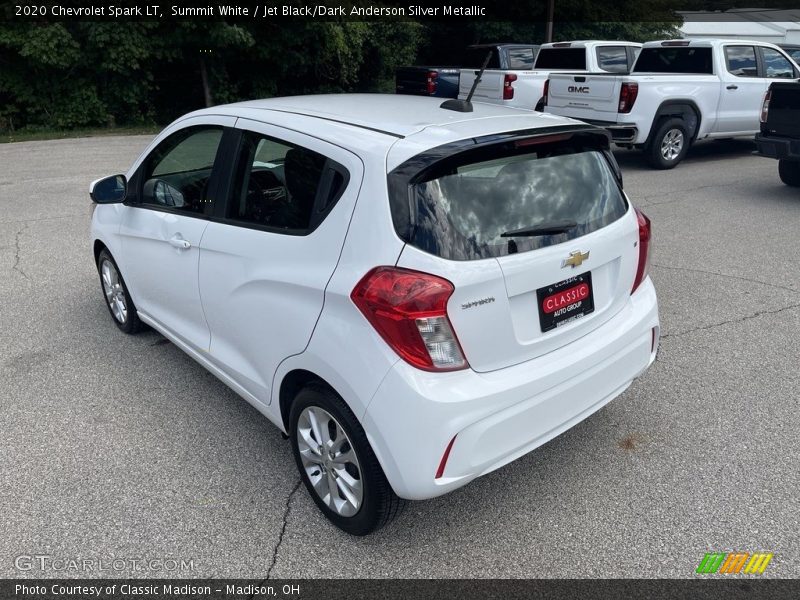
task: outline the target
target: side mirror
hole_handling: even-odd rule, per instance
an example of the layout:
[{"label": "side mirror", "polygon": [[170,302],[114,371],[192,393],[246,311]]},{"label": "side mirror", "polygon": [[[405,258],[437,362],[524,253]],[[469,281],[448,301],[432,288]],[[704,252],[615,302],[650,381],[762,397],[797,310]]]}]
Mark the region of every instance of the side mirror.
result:
[{"label": "side mirror", "polygon": [[100,204],[122,203],[125,199],[127,194],[127,178],[123,175],[115,175],[96,180],[91,183],[89,187],[89,194],[93,202]]}]

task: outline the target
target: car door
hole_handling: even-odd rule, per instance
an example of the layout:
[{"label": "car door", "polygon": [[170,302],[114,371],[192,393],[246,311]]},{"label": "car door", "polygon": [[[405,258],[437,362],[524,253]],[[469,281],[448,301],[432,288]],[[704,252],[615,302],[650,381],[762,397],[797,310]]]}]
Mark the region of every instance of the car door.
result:
[{"label": "car door", "polygon": [[208,350],[210,335],[201,304],[197,278],[200,243],[214,206],[213,195],[218,177],[219,151],[226,126],[232,126],[236,119],[223,119],[213,122],[188,121],[166,135],[141,162],[131,181],[132,194],[126,202],[127,207],[120,228],[124,274],[137,306],[145,321],[150,320],[196,350]]},{"label": "car door", "polygon": [[359,158],[347,151],[309,136],[262,123],[240,119],[236,126],[239,139],[226,189],[226,205],[219,208],[215,219],[208,225],[200,245],[199,287],[212,338],[208,355],[213,363],[262,403],[269,404],[272,380],[277,367],[286,357],[304,352],[323,307],[325,288],[337,264],[362,179],[363,167]]},{"label": "car door", "polygon": [[723,68],[720,73],[720,97],[718,107],[718,116],[714,131],[715,133],[730,134],[753,132],[757,130],[762,97],[766,87],[765,80],[760,76],[756,48],[752,45],[738,45],[732,44],[723,46]]}]

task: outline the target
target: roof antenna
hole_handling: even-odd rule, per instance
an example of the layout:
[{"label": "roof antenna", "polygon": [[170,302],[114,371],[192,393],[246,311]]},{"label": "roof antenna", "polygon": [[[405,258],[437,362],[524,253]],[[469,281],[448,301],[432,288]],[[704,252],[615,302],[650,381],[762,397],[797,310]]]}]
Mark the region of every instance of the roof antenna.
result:
[{"label": "roof antenna", "polygon": [[490,49],[480,69],[475,78],[469,93],[465,100],[455,99],[451,99],[447,100],[440,105],[441,108],[458,112],[473,112],[473,107],[471,103],[471,100],[476,89],[481,80],[483,74],[486,69],[495,49]]}]

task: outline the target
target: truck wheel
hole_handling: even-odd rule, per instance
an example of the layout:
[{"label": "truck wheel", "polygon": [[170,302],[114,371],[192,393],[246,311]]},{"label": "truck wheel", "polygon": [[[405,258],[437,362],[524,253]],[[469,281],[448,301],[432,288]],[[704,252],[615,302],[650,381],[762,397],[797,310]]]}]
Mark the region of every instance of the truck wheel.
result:
[{"label": "truck wheel", "polygon": [[778,170],[781,181],[788,186],[796,187],[800,187],[800,161],[793,161],[786,159],[780,159],[778,165]]},{"label": "truck wheel", "polygon": [[685,156],[690,144],[690,139],[684,120],[677,118],[672,118],[663,121],[656,131],[649,144],[645,149],[645,156],[648,162],[652,167],[663,170],[674,168]]}]

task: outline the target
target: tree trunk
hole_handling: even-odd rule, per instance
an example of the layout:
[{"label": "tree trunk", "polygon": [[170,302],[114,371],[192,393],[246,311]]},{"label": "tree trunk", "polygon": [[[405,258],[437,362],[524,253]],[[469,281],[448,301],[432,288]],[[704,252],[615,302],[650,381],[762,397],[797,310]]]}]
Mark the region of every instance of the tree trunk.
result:
[{"label": "tree trunk", "polygon": [[199,60],[200,64],[200,71],[202,83],[205,105],[206,107],[210,107],[213,105],[211,91],[208,80],[208,76],[206,63],[205,59],[202,55]]}]

